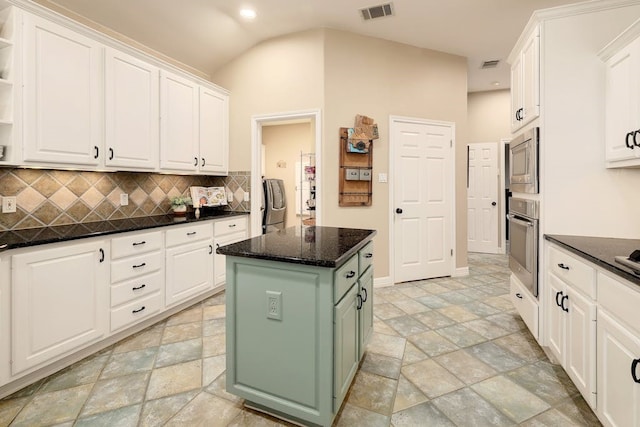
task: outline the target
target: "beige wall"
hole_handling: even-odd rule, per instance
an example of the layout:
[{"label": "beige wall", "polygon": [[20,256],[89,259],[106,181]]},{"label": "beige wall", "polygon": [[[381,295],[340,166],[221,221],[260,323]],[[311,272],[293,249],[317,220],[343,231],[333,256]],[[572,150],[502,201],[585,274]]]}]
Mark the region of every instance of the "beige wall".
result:
[{"label": "beige wall", "polygon": [[323,30],[311,30],[270,40],[256,46],[222,68],[213,77],[213,81],[231,91],[230,102],[230,149],[229,170],[251,170],[251,117],[255,115],[269,114],[322,108],[324,102],[323,77]]},{"label": "beige wall", "polygon": [[[369,228],[379,231],[375,239],[376,277],[386,277],[389,273],[389,217],[392,208],[389,204],[389,186],[394,177],[389,177],[389,183],[377,183],[378,173],[389,171],[389,115],[398,115],[454,122],[456,126],[456,195],[463,194],[462,198],[456,197],[457,267],[467,266],[466,249],[466,186],[465,160],[467,137],[466,115],[467,79],[465,58],[340,31],[326,30],[325,69],[324,143],[322,152],[323,176],[322,212],[324,225]],[[379,126],[380,139],[374,141],[373,181],[373,202],[371,207],[338,208],[338,128],[353,126],[355,114],[363,114],[375,119]]]},{"label": "beige wall", "polygon": [[324,170],[317,172],[322,181],[322,225],[368,228],[376,229],[376,278],[389,276],[389,184],[373,182],[373,206],[357,208],[338,208],[338,128],[352,126],[357,113],[375,118],[380,128],[380,139],[374,142],[374,177],[380,172],[389,172],[388,124],[390,114],[454,122],[456,126],[456,267],[466,267],[466,194],[467,94],[466,58],[418,48],[341,31],[324,29],[304,32],[278,38],[258,45],[213,75],[213,80],[231,91],[231,131],[230,169],[250,168],[251,139],[250,120],[252,115],[269,114],[315,108],[322,109],[323,129],[321,163]]},{"label": "beige wall", "polygon": [[296,189],[299,184],[296,180],[296,163],[301,163],[301,153],[308,153],[314,150],[311,122],[303,123],[266,126],[262,129],[263,154],[265,159],[265,166],[263,172],[265,178],[281,179],[284,181],[287,204],[286,226],[300,225],[300,220],[296,207]]},{"label": "beige wall", "polygon": [[510,90],[502,90],[468,93],[468,120],[469,140],[471,143],[478,142],[498,142],[502,139],[509,139],[511,135],[509,116],[510,118]]}]

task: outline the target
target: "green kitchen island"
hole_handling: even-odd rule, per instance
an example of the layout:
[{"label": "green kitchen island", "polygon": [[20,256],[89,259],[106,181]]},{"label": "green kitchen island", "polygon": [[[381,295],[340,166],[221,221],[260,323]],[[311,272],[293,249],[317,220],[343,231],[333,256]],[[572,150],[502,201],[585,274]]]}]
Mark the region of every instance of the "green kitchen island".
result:
[{"label": "green kitchen island", "polygon": [[228,392],[244,398],[247,406],[299,424],[330,426],[340,408],[357,370],[373,331],[373,238],[377,231],[331,227],[302,227],[298,226],[277,231],[219,248],[217,252],[226,256],[226,388]]}]

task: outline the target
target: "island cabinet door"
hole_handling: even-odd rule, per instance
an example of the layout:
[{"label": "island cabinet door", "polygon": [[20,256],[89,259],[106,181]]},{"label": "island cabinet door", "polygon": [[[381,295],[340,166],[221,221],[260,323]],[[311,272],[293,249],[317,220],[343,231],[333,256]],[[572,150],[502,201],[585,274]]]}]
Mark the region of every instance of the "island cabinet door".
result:
[{"label": "island cabinet door", "polygon": [[358,282],[359,292],[361,299],[361,307],[359,311],[359,360],[363,357],[364,353],[373,333],[373,268],[368,268],[366,272],[361,276]]},{"label": "island cabinet door", "polygon": [[338,410],[349,388],[357,370],[359,363],[359,335],[358,331],[359,315],[359,307],[361,307],[361,298],[358,292],[358,285],[354,285],[338,303],[334,309],[335,338],[334,348],[335,346],[334,383],[334,411]]}]

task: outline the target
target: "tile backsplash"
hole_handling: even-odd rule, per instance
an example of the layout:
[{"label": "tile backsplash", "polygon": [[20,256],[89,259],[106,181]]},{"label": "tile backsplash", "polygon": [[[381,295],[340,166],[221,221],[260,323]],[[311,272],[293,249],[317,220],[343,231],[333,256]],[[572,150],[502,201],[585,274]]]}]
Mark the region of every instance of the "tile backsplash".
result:
[{"label": "tile backsplash", "polygon": [[[250,172],[231,172],[226,177],[186,175],[188,176],[133,172],[117,172],[113,173],[57,170],[7,168],[0,168],[0,196],[15,196],[17,200],[17,213],[0,213],[0,231],[5,231],[39,227],[167,214],[171,211],[169,199],[174,196],[189,195],[189,186],[224,186],[227,193],[231,192],[235,199],[224,209],[235,211],[250,211],[250,202],[244,202],[244,191],[250,192]],[[120,195],[124,193],[128,194],[129,202],[128,206],[120,206]]]}]

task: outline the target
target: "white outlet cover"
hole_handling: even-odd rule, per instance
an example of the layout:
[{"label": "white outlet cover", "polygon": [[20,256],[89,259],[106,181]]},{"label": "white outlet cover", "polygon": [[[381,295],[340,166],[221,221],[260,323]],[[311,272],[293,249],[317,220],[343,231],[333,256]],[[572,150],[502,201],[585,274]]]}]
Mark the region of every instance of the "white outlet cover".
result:
[{"label": "white outlet cover", "polygon": [[120,205],[122,206],[126,206],[129,204],[128,195],[129,194],[124,193],[120,195]]},{"label": "white outlet cover", "polygon": [[245,191],[244,194],[244,200],[245,202],[249,202],[250,200],[250,193]]}]

